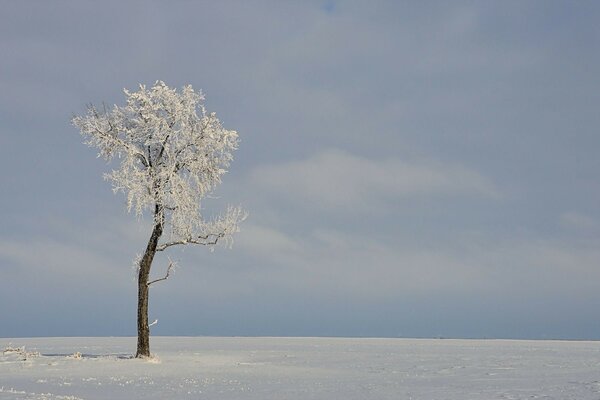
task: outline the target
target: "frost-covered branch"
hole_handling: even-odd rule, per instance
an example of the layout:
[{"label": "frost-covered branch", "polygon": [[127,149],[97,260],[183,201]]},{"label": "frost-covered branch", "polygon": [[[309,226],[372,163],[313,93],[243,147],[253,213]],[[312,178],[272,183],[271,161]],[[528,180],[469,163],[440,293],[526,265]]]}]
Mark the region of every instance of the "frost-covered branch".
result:
[{"label": "frost-covered branch", "polygon": [[88,145],[98,147],[100,155],[110,161],[116,155],[120,161],[120,166],[104,176],[112,183],[114,192],[121,191],[126,195],[128,211],[134,210],[139,217],[146,211],[151,211],[158,203],[169,212],[170,218],[167,223],[171,231],[171,240],[176,241],[199,237],[208,230],[200,211],[200,200],[208,195],[221,181],[222,175],[226,173],[234,151],[238,145],[238,136],[236,131],[224,129],[215,113],[207,112],[203,104],[203,94],[195,92],[189,84],[179,92],[158,81],[150,89],[141,84],[138,91],[132,92],[124,90],[127,100],[126,106],[115,106],[110,110],[99,111],[91,104],[86,115],[72,117],[72,123],[79,128]]},{"label": "frost-covered branch", "polygon": [[191,238],[168,242],[162,244],[157,247],[156,251],[163,251],[168,248],[172,246],[179,245],[193,244],[204,245],[216,245],[219,239],[225,236],[222,232],[217,234],[214,234],[202,236],[199,236],[195,238]]},{"label": "frost-covered branch", "polygon": [[210,222],[206,222],[200,227],[200,231],[194,234],[190,231],[182,234],[177,238],[172,238],[172,240],[162,243],[157,246],[156,251],[163,251],[170,247],[177,245],[183,245],[192,244],[208,246],[213,246],[218,244],[222,239],[231,244],[233,234],[239,232],[239,224],[247,218],[247,213],[240,208],[229,207],[226,214],[221,216]]},{"label": "frost-covered branch", "polygon": [[82,134],[86,139],[85,143],[92,147],[98,147],[100,150],[99,156],[102,156],[108,160],[112,159],[115,153],[120,154],[123,152],[129,153],[146,167],[148,166],[148,161],[143,152],[130,143],[129,143],[118,136],[118,129],[111,113],[107,112],[105,108],[103,115],[92,105],[88,105],[88,112],[86,116],[74,116],[71,121],[73,125],[79,128]]},{"label": "frost-covered branch", "polygon": [[167,269],[166,274],[163,278],[160,278],[149,282],[145,285],[149,286],[157,282],[167,280],[169,277],[172,270],[174,266],[174,262],[170,261]]}]

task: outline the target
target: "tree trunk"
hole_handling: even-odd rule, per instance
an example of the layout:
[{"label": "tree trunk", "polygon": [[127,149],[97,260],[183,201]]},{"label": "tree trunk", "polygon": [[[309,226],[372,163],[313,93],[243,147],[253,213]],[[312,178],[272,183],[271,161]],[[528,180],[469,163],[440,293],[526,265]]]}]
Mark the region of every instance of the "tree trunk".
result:
[{"label": "tree trunk", "polygon": [[151,266],[153,261],[160,236],[162,236],[164,219],[162,216],[162,209],[156,205],[155,212],[154,227],[146,248],[145,252],[139,264],[138,287],[138,301],[137,324],[138,336],[136,358],[146,357],[150,357],[149,334],[148,311],[148,302],[149,288],[148,284]]}]

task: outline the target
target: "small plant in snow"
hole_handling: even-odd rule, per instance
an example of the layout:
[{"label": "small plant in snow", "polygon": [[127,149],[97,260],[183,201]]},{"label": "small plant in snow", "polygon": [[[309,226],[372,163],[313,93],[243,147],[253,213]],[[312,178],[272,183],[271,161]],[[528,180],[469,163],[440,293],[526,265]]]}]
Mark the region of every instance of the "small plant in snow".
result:
[{"label": "small plant in snow", "polygon": [[71,355],[67,356],[67,358],[77,359],[78,360],[82,359],[82,353],[80,352],[76,352]]},{"label": "small plant in snow", "polygon": [[40,353],[36,351],[34,352],[28,352],[25,350],[25,346],[19,347],[13,347],[9,344],[3,351],[3,354],[17,354],[23,357],[23,361],[25,361],[29,358],[35,357],[39,357]]},{"label": "small plant in snow", "polygon": [[25,352],[25,347],[12,347],[9,343],[9,346],[5,347],[5,348],[3,351],[4,354],[17,353],[21,353]]}]

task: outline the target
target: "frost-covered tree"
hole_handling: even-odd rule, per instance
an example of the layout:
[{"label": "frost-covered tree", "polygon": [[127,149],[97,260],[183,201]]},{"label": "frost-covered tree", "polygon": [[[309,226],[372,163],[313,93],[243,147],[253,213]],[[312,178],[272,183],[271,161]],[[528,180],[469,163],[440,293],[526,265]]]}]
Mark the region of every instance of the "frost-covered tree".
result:
[{"label": "frost-covered tree", "polygon": [[239,230],[239,223],[246,217],[242,209],[231,207],[221,216],[208,220],[203,217],[200,203],[220,182],[232,159],[232,152],[238,147],[238,135],[236,131],[224,129],[215,113],[207,112],[203,104],[204,96],[194,91],[189,85],[182,88],[181,93],[158,80],[149,90],[142,84],[137,92],[124,91],[127,101],[125,106],[115,106],[111,109],[98,109],[90,104],[87,114],[73,117],[72,122],[85,138],[85,143],[99,149],[99,155],[110,161],[116,158],[118,167],[104,177],[111,182],[115,192],[123,191],[127,199],[127,208],[138,216],[148,213],[152,214],[153,228],[145,250],[138,260],[138,308],[137,319],[138,337],[136,357],[150,357],[149,341],[148,298],[150,284],[168,278],[171,268],[169,264],[165,278],[150,280],[150,271],[155,254],[173,246],[193,244],[213,246],[220,242],[231,244],[231,236]]}]

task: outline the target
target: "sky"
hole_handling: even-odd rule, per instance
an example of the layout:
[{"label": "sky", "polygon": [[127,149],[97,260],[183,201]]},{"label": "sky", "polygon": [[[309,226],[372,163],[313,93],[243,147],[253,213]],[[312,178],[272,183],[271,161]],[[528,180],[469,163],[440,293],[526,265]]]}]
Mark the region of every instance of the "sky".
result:
[{"label": "sky", "polygon": [[[149,320],[157,319],[152,335],[450,337],[473,338],[600,339],[600,79],[600,3],[593,1],[412,2],[390,1],[224,1],[220,2],[156,1],[5,1],[0,14],[0,315],[0,337],[61,336],[135,336],[136,288],[133,261],[143,250],[150,234],[149,219],[127,214],[124,195],[114,193],[101,176],[112,168],[84,143],[69,118],[85,112],[86,104],[124,104],[124,90],[161,80],[174,88],[190,84],[205,94],[207,109],[216,112],[226,128],[237,130],[242,141],[223,183],[204,203],[207,216],[230,205],[241,205],[249,214],[231,248],[173,247],[167,255],[179,265],[169,280],[151,287]],[[152,276],[163,276],[169,260],[163,255],[154,262]]]}]

